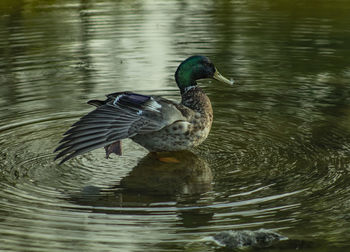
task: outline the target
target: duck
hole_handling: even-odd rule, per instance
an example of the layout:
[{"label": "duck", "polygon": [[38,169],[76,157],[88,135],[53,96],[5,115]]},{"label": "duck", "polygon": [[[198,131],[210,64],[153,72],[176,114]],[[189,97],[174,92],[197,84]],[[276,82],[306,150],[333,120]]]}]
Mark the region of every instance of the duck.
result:
[{"label": "duck", "polygon": [[108,94],[106,100],[89,100],[88,104],[95,106],[95,109],[82,117],[76,122],[63,134],[63,138],[54,152],[58,152],[54,160],[61,158],[61,164],[77,156],[98,148],[104,147],[107,159],[113,153],[117,155],[122,155],[122,140],[129,138],[152,153],[163,152],[168,152],[188,150],[199,145],[208,137],[213,121],[213,109],[209,98],[197,84],[197,80],[204,79],[213,79],[231,85],[235,82],[222,76],[207,56],[194,55],[181,62],[175,73],[175,80],[181,95],[181,102],[166,99],[160,96],[140,94],[128,91]]}]

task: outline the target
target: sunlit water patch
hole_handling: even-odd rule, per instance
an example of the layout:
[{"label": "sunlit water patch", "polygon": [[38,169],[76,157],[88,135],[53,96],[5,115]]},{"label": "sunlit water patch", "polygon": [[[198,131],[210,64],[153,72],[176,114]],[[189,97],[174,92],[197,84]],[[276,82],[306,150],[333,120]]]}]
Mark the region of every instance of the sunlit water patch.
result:
[{"label": "sunlit water patch", "polygon": [[[19,1],[7,1],[6,5],[0,5],[0,46],[0,147],[0,249],[10,251],[215,251],[216,245],[207,243],[205,239],[224,231],[265,229],[277,232],[294,242],[274,247],[273,251],[303,249],[307,251],[318,251],[323,248],[341,251],[349,249],[350,207],[349,198],[350,144],[349,61],[348,4],[342,1],[335,3],[342,11],[325,3],[309,6],[303,3],[296,7],[271,1],[239,1],[182,3],[174,1],[164,3],[160,1],[120,2],[30,1],[24,5]],[[179,62],[191,54],[208,55],[223,74],[236,80],[234,87],[221,85],[215,81],[199,81],[211,99],[214,110],[213,128],[206,142],[191,152],[170,153],[181,163],[164,163],[130,140],[123,141],[124,156],[106,159],[103,148],[85,154],[60,165],[53,161],[53,152],[65,131],[80,117],[93,109],[84,103],[90,99],[100,99],[107,93],[129,90],[181,100],[172,77]]]}]

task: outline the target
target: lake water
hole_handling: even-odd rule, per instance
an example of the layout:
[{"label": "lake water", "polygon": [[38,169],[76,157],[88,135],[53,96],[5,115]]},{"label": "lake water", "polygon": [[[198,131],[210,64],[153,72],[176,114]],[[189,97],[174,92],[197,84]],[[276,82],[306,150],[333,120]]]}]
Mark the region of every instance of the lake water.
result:
[{"label": "lake water", "polygon": [[[350,251],[350,4],[347,0],[331,1],[316,0],[308,1],[241,0],[223,1],[136,1],[1,0],[0,8],[0,250],[5,251],[215,251],[219,248],[205,239],[225,230],[257,230],[262,228],[277,232],[297,242],[286,248],[278,246],[263,251],[293,251],[297,248],[303,251]],[[93,108],[85,103],[90,99],[103,99],[105,94],[126,90],[159,95],[175,100],[181,99],[173,77],[178,64],[187,57],[196,54],[207,55],[224,75],[237,81],[233,87],[205,79],[199,83],[211,99],[214,111],[214,124],[208,139],[199,147],[191,151],[173,154],[182,162],[174,164],[161,163],[149,156],[146,150],[129,140],[123,141],[124,155],[105,160],[103,148],[83,155],[60,166],[54,160],[53,151],[69,126]]]}]

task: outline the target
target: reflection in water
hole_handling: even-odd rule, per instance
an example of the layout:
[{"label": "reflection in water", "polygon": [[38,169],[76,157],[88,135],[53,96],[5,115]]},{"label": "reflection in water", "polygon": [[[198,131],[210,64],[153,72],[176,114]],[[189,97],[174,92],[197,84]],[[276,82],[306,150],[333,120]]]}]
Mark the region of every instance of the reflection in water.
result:
[{"label": "reflection in water", "polygon": [[[98,206],[117,206],[121,207],[149,205],[151,203],[165,202],[175,200],[179,202],[195,202],[195,200],[200,198],[200,195],[210,190],[212,186],[212,176],[210,168],[206,162],[191,152],[187,151],[182,152],[166,153],[160,153],[156,156],[150,153],[140,160],[128,175],[121,179],[120,183],[112,188],[101,190],[99,187],[89,186],[84,187],[80,194],[74,196],[74,201],[79,204]],[[159,157],[172,157],[177,159],[179,163],[167,163],[159,160]]]},{"label": "reflection in water", "polygon": [[[350,206],[349,202],[350,160],[350,62],[349,1],[285,1],[263,0],[194,1],[30,0],[0,0],[0,251],[215,251],[210,247],[189,245],[195,240],[227,230],[247,230],[270,229],[297,241],[307,241],[303,251],[349,251]],[[58,167],[52,160],[52,151],[66,128],[91,109],[84,101],[92,99],[102,99],[106,93],[128,90],[160,95],[176,100],[180,98],[172,76],[180,60],[194,54],[208,55],[227,76],[237,76],[238,84],[234,89],[208,81],[200,82],[213,103],[214,123],[208,139],[196,151],[197,155],[187,153],[180,164],[161,164],[138,145],[125,141],[125,156],[105,160],[103,150],[96,150]],[[275,250],[287,251],[283,246]]]}]

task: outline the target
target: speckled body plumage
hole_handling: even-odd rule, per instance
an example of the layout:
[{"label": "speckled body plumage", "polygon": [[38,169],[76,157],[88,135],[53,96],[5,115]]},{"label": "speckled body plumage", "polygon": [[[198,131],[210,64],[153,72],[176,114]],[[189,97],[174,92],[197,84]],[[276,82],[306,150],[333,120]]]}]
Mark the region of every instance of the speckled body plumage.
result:
[{"label": "speckled body plumage", "polygon": [[206,139],[210,131],[213,120],[213,112],[210,100],[200,87],[194,87],[182,95],[181,106],[174,103],[177,108],[187,120],[181,121],[177,121],[168,126],[167,126],[156,132],[145,134],[140,134],[130,138],[134,141],[152,152],[173,151],[185,150],[199,145]]}]

